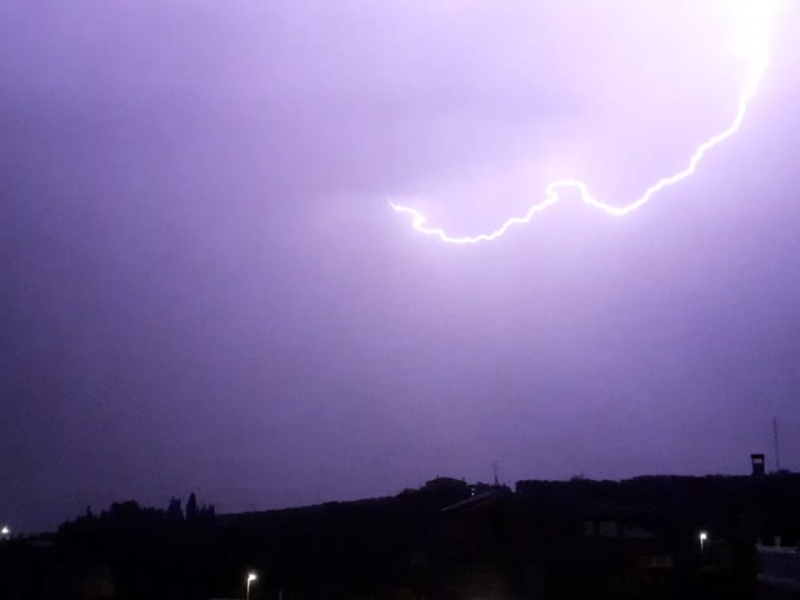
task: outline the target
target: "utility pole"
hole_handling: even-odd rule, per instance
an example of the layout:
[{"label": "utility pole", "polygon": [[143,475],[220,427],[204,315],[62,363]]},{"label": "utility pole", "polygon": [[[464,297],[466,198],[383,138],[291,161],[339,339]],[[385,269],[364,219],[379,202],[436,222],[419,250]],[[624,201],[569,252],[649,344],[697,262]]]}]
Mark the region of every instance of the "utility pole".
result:
[{"label": "utility pole", "polygon": [[780,471],[780,462],[779,447],[778,424],[776,416],[773,420],[774,444],[775,457],[776,465],[776,471]]},{"label": "utility pole", "polygon": [[499,486],[498,475],[498,461],[496,460],[491,464],[493,465],[494,477],[494,484],[495,486]]}]

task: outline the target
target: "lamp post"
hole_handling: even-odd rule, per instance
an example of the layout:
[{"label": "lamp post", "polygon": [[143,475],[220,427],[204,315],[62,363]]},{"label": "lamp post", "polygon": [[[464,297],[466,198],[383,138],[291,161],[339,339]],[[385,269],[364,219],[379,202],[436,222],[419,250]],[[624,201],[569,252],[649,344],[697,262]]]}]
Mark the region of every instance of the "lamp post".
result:
[{"label": "lamp post", "polygon": [[256,574],[252,572],[247,574],[246,583],[246,599],[249,600],[250,591],[250,587],[253,582],[257,581],[258,578]]},{"label": "lamp post", "polygon": [[708,539],[708,533],[705,531],[701,531],[698,536],[700,545],[701,553],[701,554],[704,553],[705,547],[705,545]]},{"label": "lamp post", "polygon": [[0,530],[0,539],[5,538],[10,536],[11,532],[10,528],[7,526],[3,526]]}]

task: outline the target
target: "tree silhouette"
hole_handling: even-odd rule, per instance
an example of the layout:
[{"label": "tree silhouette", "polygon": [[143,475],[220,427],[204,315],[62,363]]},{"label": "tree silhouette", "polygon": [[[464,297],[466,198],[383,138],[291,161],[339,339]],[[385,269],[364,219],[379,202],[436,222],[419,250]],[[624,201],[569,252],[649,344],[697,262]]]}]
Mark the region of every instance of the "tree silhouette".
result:
[{"label": "tree silhouette", "polygon": [[198,510],[196,498],[195,494],[191,493],[187,502],[186,507],[186,519],[191,520],[195,519],[198,515]]},{"label": "tree silhouette", "polygon": [[183,514],[181,506],[181,502],[180,498],[172,497],[169,504],[167,511],[167,518],[171,520],[183,520]]}]

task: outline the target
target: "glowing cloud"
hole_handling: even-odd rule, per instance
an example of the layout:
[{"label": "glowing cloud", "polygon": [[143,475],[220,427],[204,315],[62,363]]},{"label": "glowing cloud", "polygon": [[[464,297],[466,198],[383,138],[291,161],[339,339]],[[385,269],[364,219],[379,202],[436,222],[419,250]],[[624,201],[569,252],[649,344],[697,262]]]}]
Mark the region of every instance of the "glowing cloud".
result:
[{"label": "glowing cloud", "polygon": [[585,182],[575,179],[559,179],[547,184],[544,200],[531,206],[524,215],[510,218],[493,231],[472,236],[450,236],[444,229],[425,226],[426,216],[416,209],[389,201],[395,212],[411,214],[413,228],[424,234],[438,237],[441,241],[454,244],[471,244],[494,240],[502,236],[513,226],[527,223],[537,214],[558,203],[561,199],[561,191],[576,190],[583,202],[612,216],[623,216],[638,209],[647,203],[660,191],[684,180],[692,175],[707,152],[717,145],[730,137],[740,129],[749,105],[759,86],[768,65],[768,49],[767,38],[769,21],[774,17],[778,2],[766,0],[734,0],[733,7],[737,22],[736,41],[737,53],[744,57],[748,65],[747,83],[738,100],[738,109],[729,127],[700,144],[690,158],[685,169],[663,178],[646,189],[642,195],[627,205],[615,206],[604,203],[592,196]]}]

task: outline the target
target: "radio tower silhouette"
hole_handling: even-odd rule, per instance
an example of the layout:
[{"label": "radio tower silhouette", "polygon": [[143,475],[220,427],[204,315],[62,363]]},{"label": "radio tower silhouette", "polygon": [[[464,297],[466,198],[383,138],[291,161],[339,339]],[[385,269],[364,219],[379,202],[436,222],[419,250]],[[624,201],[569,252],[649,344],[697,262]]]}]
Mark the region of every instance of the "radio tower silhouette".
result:
[{"label": "radio tower silhouette", "polygon": [[776,416],[773,420],[774,447],[775,455],[776,467],[776,471],[780,471],[781,467],[780,466],[779,443],[778,426],[778,422]]}]

